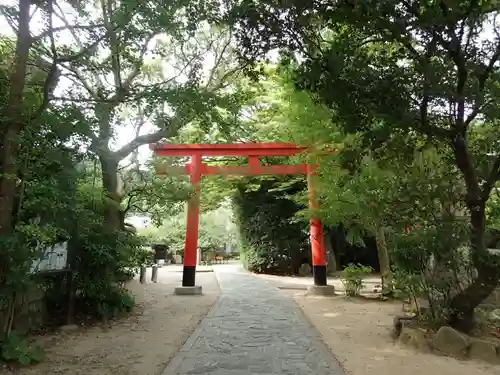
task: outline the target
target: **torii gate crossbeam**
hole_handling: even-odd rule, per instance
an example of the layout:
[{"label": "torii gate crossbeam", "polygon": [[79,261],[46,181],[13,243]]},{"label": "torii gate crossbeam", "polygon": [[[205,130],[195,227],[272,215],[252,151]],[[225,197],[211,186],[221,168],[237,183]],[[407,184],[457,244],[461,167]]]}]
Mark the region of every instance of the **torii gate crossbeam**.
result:
[{"label": "torii gate crossbeam", "polygon": [[[244,144],[153,144],[149,146],[157,156],[172,157],[191,157],[190,163],[183,167],[170,167],[159,164],[156,169],[158,174],[189,175],[191,184],[195,186],[195,194],[188,202],[186,234],[184,252],[184,260],[182,288],[195,288],[196,262],[199,220],[200,186],[200,180],[203,175],[282,175],[303,174],[307,175],[310,208],[314,208],[312,179],[316,166],[309,164],[285,165],[275,165],[265,166],[260,164],[259,157],[266,156],[293,156],[305,151],[306,147],[300,147],[294,144],[286,143],[248,143]],[[321,222],[315,218],[310,218],[310,237],[312,253],[313,274],[315,286],[327,286],[327,275],[323,233]],[[231,156],[248,157],[248,166],[210,166],[201,162],[204,156],[212,157],[217,156]]]}]

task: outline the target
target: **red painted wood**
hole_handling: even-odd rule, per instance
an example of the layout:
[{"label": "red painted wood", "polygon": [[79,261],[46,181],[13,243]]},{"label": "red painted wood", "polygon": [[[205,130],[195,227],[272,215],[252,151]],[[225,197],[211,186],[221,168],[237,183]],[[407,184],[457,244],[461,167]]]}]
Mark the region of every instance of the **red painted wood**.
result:
[{"label": "red painted wood", "polygon": [[[157,174],[163,174],[182,175],[189,174],[191,183],[195,186],[196,193],[188,202],[186,237],[184,253],[184,265],[189,266],[196,266],[196,259],[199,219],[199,203],[200,195],[199,184],[202,175],[272,175],[307,174],[309,197],[309,204],[311,209],[316,208],[314,201],[314,190],[312,180],[316,167],[307,164],[262,166],[259,161],[259,156],[291,156],[296,155],[306,150],[307,148],[288,143],[248,143],[244,144],[156,144],[150,145],[150,149],[154,151],[157,156],[191,156],[191,161],[189,165],[178,167],[170,167],[161,165],[157,166]],[[310,218],[310,235],[312,251],[312,260],[313,266],[326,266],[326,258],[322,225],[318,218]],[[235,156],[248,157],[250,163],[246,166],[210,166],[202,163],[202,156]]]},{"label": "red painted wood", "polygon": [[184,266],[196,266],[197,256],[197,249],[199,225],[200,186],[201,174],[201,156],[193,156],[189,166],[190,182],[194,187],[195,193],[188,202],[187,217],[186,233],[184,253]]},{"label": "red painted wood", "polygon": [[[307,174],[307,164],[287,165],[253,166],[210,166],[205,164],[201,164],[200,171],[202,175],[220,175],[224,176],[237,175],[243,176],[266,175],[284,175]],[[158,174],[177,175],[189,175],[189,165],[185,166],[165,166],[159,165],[156,170]]]},{"label": "red painted wood", "polygon": [[[321,221],[315,217],[310,217],[310,238],[312,254],[312,262],[313,266],[322,266],[326,265],[326,257],[324,245],[324,236]],[[313,210],[317,208],[317,206],[314,201],[314,190],[313,177],[316,173],[317,166],[308,164],[307,167],[307,181],[308,185],[309,207]]]},{"label": "red painted wood", "polygon": [[307,149],[290,143],[244,143],[242,144],[154,144],[150,145],[150,149],[158,156],[191,156],[195,155],[208,156],[290,156],[299,154]]},{"label": "red painted wood", "polygon": [[245,176],[256,175],[284,175],[305,174],[307,169],[306,164],[300,164],[296,165],[281,165],[259,166],[210,166],[204,165],[203,170],[203,175],[241,175]]}]

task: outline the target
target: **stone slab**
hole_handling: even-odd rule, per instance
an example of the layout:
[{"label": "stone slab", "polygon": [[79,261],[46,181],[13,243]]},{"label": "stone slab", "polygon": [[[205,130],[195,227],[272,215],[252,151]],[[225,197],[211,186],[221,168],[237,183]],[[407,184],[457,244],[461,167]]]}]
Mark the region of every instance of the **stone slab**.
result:
[{"label": "stone slab", "polygon": [[344,375],[342,368],[322,341],[318,332],[311,325],[291,296],[281,292],[273,285],[248,273],[237,266],[226,265],[219,267],[214,267],[221,290],[221,296],[217,305],[203,320],[198,328],[163,372],[163,375],[293,375]]},{"label": "stone slab", "polygon": [[174,290],[174,294],[179,295],[202,295],[202,286],[179,286],[181,287],[176,287]]},{"label": "stone slab", "polygon": [[312,285],[308,287],[306,292],[306,296],[333,296],[336,294],[335,291],[335,287],[332,285],[320,286],[314,285]]}]

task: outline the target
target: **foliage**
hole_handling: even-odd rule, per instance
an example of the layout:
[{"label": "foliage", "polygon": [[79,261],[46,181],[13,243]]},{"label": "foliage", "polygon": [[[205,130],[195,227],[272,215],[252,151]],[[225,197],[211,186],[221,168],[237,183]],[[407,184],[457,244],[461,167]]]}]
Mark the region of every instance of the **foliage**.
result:
[{"label": "foliage", "polygon": [[395,233],[392,238],[394,250],[392,256],[396,265],[395,288],[403,296],[412,300],[416,306],[420,305],[421,299],[425,299],[428,303],[426,314],[435,323],[445,323],[453,312],[450,308],[451,301],[466,288],[474,277],[475,272],[471,261],[468,243],[468,235],[466,223],[463,218],[452,216],[445,216],[438,221],[431,223],[417,225],[408,233]]},{"label": "foliage", "polygon": [[[355,133],[362,138],[364,147],[371,150],[389,147],[392,140],[399,138],[401,145],[410,143],[415,136],[423,143],[434,143],[440,151],[451,153],[454,167],[461,172],[462,200],[469,213],[471,257],[478,276],[450,302],[453,312],[448,323],[464,331],[472,329],[474,308],[498,286],[500,270],[497,259],[487,251],[485,240],[486,222],[485,207],[500,176],[500,159],[497,140],[499,81],[500,36],[496,1],[470,2],[461,1],[424,3],[415,1],[396,2],[363,0],[346,2],[257,2],[244,0],[236,2],[230,13],[231,21],[239,24],[242,58],[250,61],[274,48],[282,48],[287,61],[297,72],[297,86],[310,91],[316,99],[333,110],[333,116],[344,132]],[[476,147],[475,131],[479,127],[484,128],[482,147]]]},{"label": "foliage", "polygon": [[77,294],[77,302],[80,306],[79,311],[87,316],[99,318],[108,318],[131,309],[135,304],[129,292],[121,287],[119,283],[127,273],[131,271],[137,273],[143,259],[141,244],[134,235],[123,231],[111,231],[101,222],[91,216],[81,218],[77,223],[79,230],[72,239],[71,246],[75,246],[77,252],[76,263],[75,289]]},{"label": "foliage", "polygon": [[[286,198],[286,194],[292,195],[305,187],[299,183],[290,184],[286,189],[282,186],[283,180],[276,178],[263,179],[253,179],[251,184],[240,184],[234,198],[235,212],[236,219],[240,230],[241,252],[244,263],[250,271],[261,273],[297,274],[302,263],[310,260],[310,252],[307,239],[307,230],[304,223],[296,220],[295,215],[302,207],[291,200]],[[272,190],[277,187],[277,191]]]},{"label": "foliage", "polygon": [[151,171],[152,167],[148,165],[149,169],[133,168],[122,172],[123,180],[123,187],[122,189],[124,197],[120,207],[125,218],[129,215],[146,215],[157,225],[161,225],[164,218],[176,215],[181,211],[185,203],[192,194],[192,189],[191,185],[187,183],[186,179],[181,179],[169,176],[158,176],[155,172]]},{"label": "foliage", "polygon": [[[198,241],[198,246],[202,251],[202,253],[217,253],[225,246],[230,244],[234,248],[237,242],[237,232],[234,224],[230,205],[227,202],[214,210],[209,210],[200,214]],[[186,214],[184,211],[179,214],[166,219],[160,227],[151,226],[140,231],[151,243],[158,243],[167,245],[171,254],[183,255],[186,231]]]},{"label": "foliage", "polygon": [[[184,125],[193,124],[200,128],[229,135],[229,127],[238,123],[239,104],[246,96],[237,83],[228,86],[229,78],[236,77],[239,67],[233,56],[230,30],[207,23],[218,9],[212,4],[180,0],[160,9],[152,2],[106,0],[99,3],[72,2],[49,0],[41,6],[30,7],[31,2],[9,2],[0,6],[0,16],[12,27],[14,38],[0,37],[0,98],[2,155],[0,169],[0,238],[0,326],[3,335],[15,330],[16,300],[40,281],[29,272],[46,248],[60,242],[69,241],[68,264],[74,275],[71,285],[51,285],[45,299],[64,306],[70,288],[76,292],[76,314],[97,318],[105,318],[133,307],[133,299],[120,285],[145,258],[140,239],[124,230],[125,215],[148,211],[157,223],[163,216],[176,214],[191,192],[185,181],[168,178],[159,179],[152,171],[152,165],[141,166],[137,147],[175,135]],[[134,167],[124,165],[130,155]],[[213,61],[213,67],[202,66],[205,61]]]},{"label": "foliage", "polygon": [[21,337],[13,332],[1,343],[0,350],[0,358],[5,361],[10,362],[16,362],[24,366],[40,362],[44,359],[44,354],[41,348],[30,343],[28,339]]},{"label": "foliage", "polygon": [[341,276],[341,280],[345,288],[346,296],[355,296],[359,295],[364,285],[363,278],[369,275],[374,270],[370,267],[357,264],[353,264],[351,263],[346,266],[342,272]]}]

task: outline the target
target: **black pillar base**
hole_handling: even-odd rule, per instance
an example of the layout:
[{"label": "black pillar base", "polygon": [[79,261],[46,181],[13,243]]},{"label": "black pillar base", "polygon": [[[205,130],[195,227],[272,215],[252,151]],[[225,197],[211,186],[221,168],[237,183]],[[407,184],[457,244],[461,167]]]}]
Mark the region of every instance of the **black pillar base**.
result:
[{"label": "black pillar base", "polygon": [[314,285],[319,286],[326,286],[327,284],[327,266],[325,265],[314,265],[313,268],[313,273]]},{"label": "black pillar base", "polygon": [[195,286],[196,266],[188,266],[184,265],[183,270],[182,286],[185,287],[193,287]]}]

